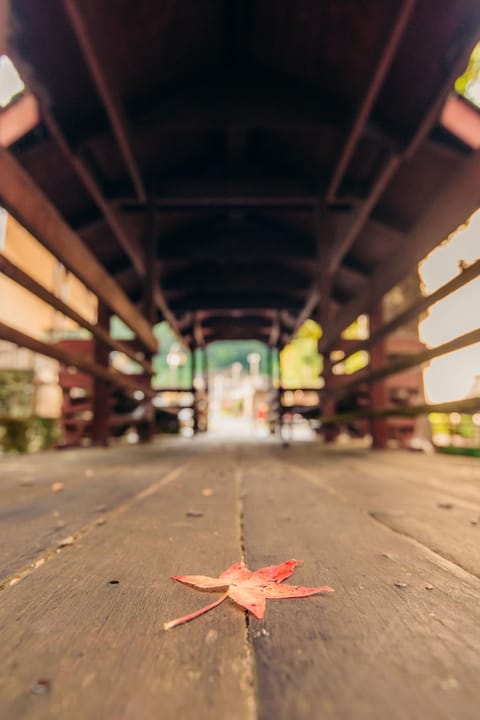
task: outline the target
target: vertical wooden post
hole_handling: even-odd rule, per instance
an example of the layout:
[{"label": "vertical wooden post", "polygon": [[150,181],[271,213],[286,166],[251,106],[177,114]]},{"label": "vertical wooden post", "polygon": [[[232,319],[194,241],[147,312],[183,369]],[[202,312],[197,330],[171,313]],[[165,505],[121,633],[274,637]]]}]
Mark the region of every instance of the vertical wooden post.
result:
[{"label": "vertical wooden post", "polygon": [[[334,415],[336,410],[336,402],[332,397],[328,397],[328,391],[334,387],[336,378],[332,371],[332,367],[329,356],[324,355],[324,364],[323,375],[325,383],[324,390],[327,394],[327,396],[322,404],[322,414],[325,416]],[[322,428],[325,443],[333,443],[338,433],[338,427],[331,425],[327,425]]]},{"label": "vertical wooden post", "polygon": [[[107,446],[109,441],[109,424],[111,392],[111,385],[103,380],[95,378],[93,384],[93,397],[92,444],[95,446]],[[109,366],[110,349],[96,338],[93,339],[94,349],[94,361],[106,368]],[[104,303],[98,300],[98,309],[97,324],[109,332],[110,311]]]},{"label": "vertical wooden post", "polygon": [[[143,313],[151,326],[155,324],[157,311],[155,304],[156,268],[156,227],[155,208],[151,198],[149,201],[146,212],[146,223],[144,239],[145,272],[143,299]],[[140,441],[144,443],[151,441],[155,431],[155,410],[151,398],[146,397],[144,400],[145,414],[145,421],[139,426],[138,430]],[[147,385],[151,385],[151,377],[146,373],[144,373],[145,381]],[[145,354],[145,359],[151,362],[154,354],[149,352]]]},{"label": "vertical wooden post", "polygon": [[196,373],[196,359],[197,361],[196,352],[196,348],[194,344],[191,350],[190,357],[191,355],[191,387],[193,395],[193,426],[194,434],[197,434],[199,431],[199,407],[198,407],[200,395],[197,389],[195,381]]},{"label": "vertical wooden post", "polygon": [[[372,437],[372,449],[386,449],[388,445],[388,433],[387,420],[384,418],[377,418],[370,421],[370,425]],[[381,408],[387,406],[387,393],[385,380],[381,380],[370,385],[370,405],[372,409]],[[370,369],[374,370],[384,366],[386,363],[386,357],[385,340],[381,340],[370,349]],[[370,333],[375,332],[383,323],[383,308],[381,299],[370,314]]]}]

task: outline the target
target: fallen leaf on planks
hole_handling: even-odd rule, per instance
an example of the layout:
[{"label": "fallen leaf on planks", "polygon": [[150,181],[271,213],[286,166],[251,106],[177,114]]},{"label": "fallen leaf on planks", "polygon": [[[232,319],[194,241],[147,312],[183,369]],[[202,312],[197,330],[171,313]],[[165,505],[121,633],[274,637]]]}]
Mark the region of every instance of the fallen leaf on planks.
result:
[{"label": "fallen leaf on planks", "polygon": [[254,572],[248,569],[242,561],[234,564],[226,570],[217,578],[199,575],[191,576],[173,576],[172,579],[192,586],[202,590],[225,590],[224,594],[216,601],[192,613],[165,623],[163,629],[167,630],[193,619],[215,607],[229,597],[250,612],[259,619],[263,618],[265,613],[266,599],[273,599],[300,598],[324,592],[333,592],[333,588],[326,586],[311,588],[292,585],[281,585],[282,581],[290,577],[299,561],[292,559],[281,564],[262,568]]}]

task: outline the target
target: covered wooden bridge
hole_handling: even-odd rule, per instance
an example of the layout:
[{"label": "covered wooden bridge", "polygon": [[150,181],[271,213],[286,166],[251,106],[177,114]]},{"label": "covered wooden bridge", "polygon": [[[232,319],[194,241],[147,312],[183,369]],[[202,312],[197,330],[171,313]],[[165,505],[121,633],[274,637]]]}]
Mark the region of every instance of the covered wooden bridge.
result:
[{"label": "covered wooden bridge", "polygon": [[[387,407],[384,379],[480,340],[478,328],[438,347],[388,362],[384,339],[438,300],[479,275],[479,260],[430,296],[420,298],[387,322],[382,315],[382,297],[416,268],[419,261],[480,207],[480,113],[452,89],[480,35],[479,0],[200,0],[190,3],[121,0],[4,0],[0,4],[0,52],[11,57],[27,88],[0,112],[0,204],[93,293],[98,302],[98,321],[91,322],[6,254],[0,254],[0,271],[91,333],[91,353],[75,353],[2,320],[0,339],[53,358],[94,378],[93,443],[108,443],[109,397],[115,386],[153,398],[151,358],[158,346],[151,327],[165,319],[186,349],[194,350],[220,339],[254,338],[281,350],[309,317],[321,323],[325,382],[320,401],[326,435],[340,421],[336,401],[362,387],[370,402],[352,415],[370,418],[374,447],[386,448],[385,415],[427,413],[437,406]],[[174,438],[137,446],[89,449],[0,460],[0,717],[10,720],[37,718],[231,718],[451,719],[477,720],[480,701],[480,470],[475,460],[346,449],[314,443],[283,449],[276,439],[259,443],[215,442],[206,436],[187,441]],[[227,603],[189,624],[164,633],[163,622],[205,605],[203,596],[171,582],[170,575],[200,573],[214,576],[242,558],[253,569],[292,558],[306,561],[293,577],[301,585],[333,585],[335,595],[269,603],[264,622]],[[360,349],[370,350],[370,366],[347,379],[334,371],[338,350],[348,355]],[[370,317],[370,337],[355,342],[342,339],[342,331],[363,313]],[[138,362],[140,373],[126,375],[110,365],[112,350]],[[113,339],[108,328],[114,314],[135,333],[132,342]],[[479,397],[440,409],[478,410]]]}]

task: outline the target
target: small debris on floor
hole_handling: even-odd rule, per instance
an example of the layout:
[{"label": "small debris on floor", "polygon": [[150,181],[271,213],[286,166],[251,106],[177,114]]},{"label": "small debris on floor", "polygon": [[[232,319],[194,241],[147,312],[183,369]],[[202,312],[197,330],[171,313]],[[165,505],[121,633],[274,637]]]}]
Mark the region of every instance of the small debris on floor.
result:
[{"label": "small debris on floor", "polygon": [[426,584],[425,587],[426,590],[432,590],[434,589],[433,585],[430,584]]},{"label": "small debris on floor", "polygon": [[32,694],[39,695],[45,695],[49,693],[51,688],[51,684],[50,680],[42,678],[38,680],[31,686],[30,690]]},{"label": "small debris on floor", "polygon": [[60,482],[54,482],[51,486],[51,491],[55,493],[62,492],[64,489],[64,483]]},{"label": "small debris on floor", "polygon": [[253,635],[254,638],[264,637],[268,637],[271,635],[270,634],[265,628],[261,628],[263,629],[256,631]]},{"label": "small debris on floor", "polygon": [[479,519],[472,519],[470,522],[471,525],[475,526],[479,525]]},{"label": "small debris on floor", "polygon": [[73,545],[75,541],[73,537],[74,536],[69,536],[60,541],[57,547],[59,548],[59,549],[64,547]]},{"label": "small debris on floor", "polygon": [[439,501],[438,506],[440,509],[451,509],[454,507],[452,503],[450,502],[440,502]]},{"label": "small debris on floor", "polygon": [[400,589],[404,589],[408,587],[408,585],[407,583],[399,582],[394,582],[394,586]]},{"label": "small debris on floor", "polygon": [[204,516],[204,514],[203,512],[191,511],[187,511],[186,514],[187,517],[195,518],[199,518]]},{"label": "small debris on floor", "polygon": [[208,487],[202,489],[202,495],[206,497],[209,497],[213,495],[214,493],[213,489]]},{"label": "small debris on floor", "polygon": [[116,579],[112,579],[114,580],[109,580],[107,584],[113,585],[117,585],[120,584],[120,581]]},{"label": "small debris on floor", "polygon": [[105,525],[107,521],[106,520],[104,517],[101,517],[97,519],[95,524],[98,526],[100,526]]}]

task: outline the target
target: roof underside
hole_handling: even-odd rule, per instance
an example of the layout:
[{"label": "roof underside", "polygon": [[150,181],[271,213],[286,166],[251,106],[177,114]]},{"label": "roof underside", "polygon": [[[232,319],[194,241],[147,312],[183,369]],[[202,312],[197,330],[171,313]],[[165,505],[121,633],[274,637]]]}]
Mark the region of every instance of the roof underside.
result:
[{"label": "roof underside", "polygon": [[[440,110],[480,31],[479,0],[368,0],[198,0],[186,4],[171,0],[63,0],[12,0],[12,51],[23,76],[40,101],[43,123],[12,147],[16,157],[125,292],[155,321],[167,318],[188,344],[200,345],[222,338],[252,337],[277,345],[285,343],[305,317],[316,317],[327,327],[368,309],[368,288],[401,252],[411,255],[409,268],[416,266],[417,225],[474,152],[439,125]],[[465,218],[452,215],[450,226],[439,228],[430,246]],[[385,283],[392,286],[406,270],[398,268]],[[144,288],[154,285],[152,313]]]}]

